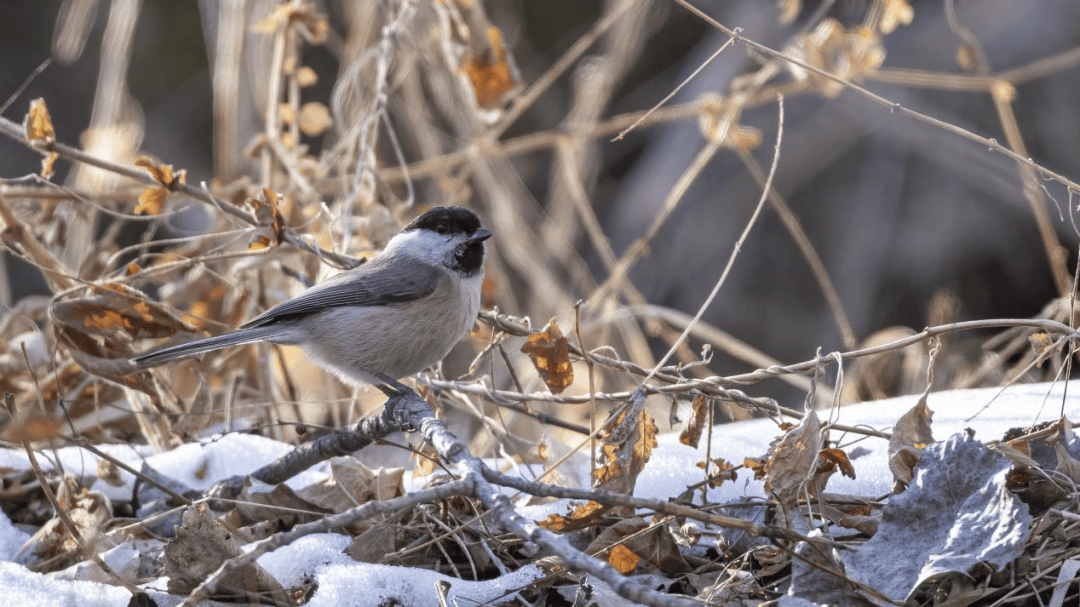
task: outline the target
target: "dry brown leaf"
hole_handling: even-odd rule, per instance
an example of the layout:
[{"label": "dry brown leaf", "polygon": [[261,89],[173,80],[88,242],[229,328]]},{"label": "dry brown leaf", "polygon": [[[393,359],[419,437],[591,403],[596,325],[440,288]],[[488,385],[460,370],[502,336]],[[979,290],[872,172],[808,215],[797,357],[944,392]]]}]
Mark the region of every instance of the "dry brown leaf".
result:
[{"label": "dry brown leaf", "polygon": [[522,86],[515,66],[502,41],[501,31],[496,26],[489,26],[486,33],[491,45],[491,57],[478,52],[472,52],[465,57],[461,64],[460,68],[467,77],[474,93],[479,107],[486,110],[494,110],[501,109],[512,95]]},{"label": "dry brown leaf", "polygon": [[607,560],[622,573],[627,574],[634,570],[642,560],[665,574],[683,574],[692,570],[680,552],[678,544],[668,530],[667,525],[653,525],[638,515],[618,520],[604,529],[586,548],[586,554],[599,555],[607,551]]},{"label": "dry brown leaf", "polygon": [[854,468],[847,456],[842,450],[834,448],[825,448],[819,454],[816,468],[812,476],[812,481],[808,487],[810,495],[815,496],[822,494],[829,479],[839,468],[846,477],[855,478]]},{"label": "dry brown leaf", "polygon": [[144,168],[160,186],[148,186],[141,191],[134,213],[138,215],[159,215],[164,211],[166,199],[176,184],[186,184],[186,170],[174,171],[173,167],[146,156],[142,156],[135,159],[134,164],[139,167]]},{"label": "dry brown leaf", "polygon": [[[112,506],[110,500],[103,494],[80,486],[78,480],[69,473],[58,486],[56,494],[57,502],[65,512],[81,538],[83,545],[92,550],[100,548],[101,553],[113,546],[104,533],[106,525],[112,518]],[[57,517],[52,519],[35,534],[36,541],[31,553],[43,560],[70,553],[79,554],[79,542],[61,519]]]},{"label": "dry brown leaf", "polygon": [[[146,299],[138,300],[131,296],[123,296],[107,288],[99,288],[93,296],[59,301],[52,305],[51,314],[58,324],[84,335],[104,337],[108,340],[120,340],[113,343],[118,347],[130,348],[130,341],[135,339],[171,336],[179,332],[193,332],[193,328],[184,323],[178,316],[163,306]],[[91,354],[99,355],[98,351],[87,351]]]},{"label": "dry brown leaf", "polygon": [[901,493],[913,477],[914,468],[921,450],[934,441],[931,429],[932,413],[927,404],[925,393],[914,406],[900,418],[893,431],[889,444],[889,465],[894,477],[894,493]]},{"label": "dry brown leaf", "polygon": [[594,501],[590,501],[585,504],[577,506],[569,515],[550,514],[544,521],[537,521],[538,525],[554,532],[564,533],[579,530],[591,526],[600,520],[606,510],[605,506]]},{"label": "dry brown leaf", "polygon": [[404,534],[398,525],[387,524],[383,523],[371,526],[356,536],[345,550],[346,554],[358,562],[375,563],[380,563],[387,554],[400,550]]},{"label": "dry brown leaf", "polygon": [[25,135],[26,139],[33,141],[39,141],[49,143],[55,141],[55,133],[50,114],[46,106],[44,98],[37,98],[31,101],[29,111],[24,121]]},{"label": "dry brown leaf", "polygon": [[312,137],[320,135],[332,126],[333,122],[329,109],[324,104],[317,102],[309,102],[302,105],[300,109],[299,122],[299,127],[302,133],[307,136]]},{"label": "dry brown leaf", "polygon": [[[1032,333],[1028,338],[1031,345],[1037,357],[1041,356],[1046,351],[1053,346],[1054,342],[1050,335],[1044,332]],[[1041,367],[1041,362],[1036,365]]]},{"label": "dry brown leaf", "polygon": [[158,183],[167,188],[175,187],[176,184],[186,184],[186,169],[174,171],[172,165],[164,164],[154,159],[147,156],[140,156],[134,160],[134,164],[148,171],[153,179]]},{"label": "dry brown leaf", "polygon": [[[164,548],[165,575],[169,578],[168,589],[170,593],[187,595],[227,560],[240,555],[242,551],[232,533],[213,517],[206,503],[199,503],[186,509],[182,516],[182,525],[176,528],[176,535]],[[253,600],[260,595],[273,594],[281,595],[284,591],[279,583],[257,564],[248,564],[229,571],[218,586],[219,591],[210,598],[233,598],[242,597]]]},{"label": "dry brown leaf", "polygon": [[[633,495],[637,477],[651,457],[651,452],[657,445],[656,437],[658,430],[652,416],[644,407],[644,395],[638,401],[636,397],[631,402],[636,404],[609,421],[605,430],[615,429],[624,442],[614,444],[608,443],[601,446],[600,465],[594,472],[594,488]],[[579,507],[570,517],[571,521],[548,519],[554,525],[573,526],[578,529],[610,511],[617,516],[626,516],[633,512],[631,508],[621,507],[592,506],[591,501],[587,508]]]},{"label": "dry brown leaf", "polygon": [[754,480],[761,480],[765,478],[767,471],[767,458],[756,458],[744,457],[743,466],[754,473]]},{"label": "dry brown leaf", "polygon": [[259,235],[256,240],[249,244],[249,250],[259,250],[279,245],[284,241],[285,233],[284,218],[281,209],[281,200],[277,192],[269,188],[262,188],[260,197],[246,199],[246,203],[252,206],[259,225],[269,230],[271,235]]},{"label": "dry brown leaf", "polygon": [[709,411],[710,400],[703,395],[698,395],[693,398],[692,406],[693,412],[691,416],[687,421],[679,437],[681,443],[692,447],[697,448],[706,423]]},{"label": "dry brown leaf", "polygon": [[54,174],[54,163],[59,157],[58,153],[52,152],[45,155],[42,159],[42,167],[40,174],[43,178],[48,179]]},{"label": "dry brown leaf", "polygon": [[843,475],[853,479],[857,477],[853,466],[847,455],[843,450],[836,448],[826,448],[821,451],[820,455],[820,459],[830,462],[838,467]]},{"label": "dry brown leaf", "polygon": [[163,187],[147,186],[142,191],[139,196],[137,205],[134,211],[135,215],[159,215],[164,211],[165,203],[169,193],[168,189]]},{"label": "dry brown leaf", "polygon": [[529,356],[543,381],[554,394],[559,394],[574,381],[573,367],[569,358],[569,343],[558,327],[557,322],[554,317],[543,331],[530,335],[522,346],[521,351]]},{"label": "dry brown leaf", "polygon": [[628,548],[620,544],[612,547],[608,554],[608,562],[618,571],[623,574],[628,574],[636,568],[639,561],[640,557]]},{"label": "dry brown leaf", "polygon": [[873,535],[881,519],[880,510],[875,514],[874,510],[869,504],[859,504],[860,499],[853,496],[841,496],[846,500],[841,503],[835,503],[827,498],[820,506],[820,511],[823,515],[836,524],[846,528],[857,530],[867,535]]},{"label": "dry brown leaf", "polygon": [[298,491],[300,497],[332,512],[339,513],[373,500],[385,500],[399,497],[404,494],[403,480],[404,468],[397,468],[372,470],[354,457],[346,456],[330,459],[331,475],[326,479],[308,486]]},{"label": "dry brown leaf", "polygon": [[97,464],[97,478],[105,482],[109,485],[115,487],[123,486],[125,482],[120,473],[120,468],[114,462],[104,459],[100,459]]},{"label": "dry brown leaf", "polygon": [[271,247],[272,242],[266,235],[261,235],[256,238],[256,240],[248,244],[248,251],[255,251],[267,249]]},{"label": "dry brown leaf", "polygon": [[[29,111],[24,121],[24,128],[26,139],[32,143],[40,142],[48,145],[55,141],[55,133],[51,118],[43,98],[38,98],[31,101]],[[52,176],[54,164],[59,155],[54,152],[49,152],[42,158],[42,165],[41,176],[47,179]]]},{"label": "dry brown leaf", "polygon": [[[876,29],[863,26],[856,26],[849,30],[837,19],[830,17],[821,21],[810,33],[800,36],[795,44],[786,50],[792,56],[810,65],[849,81],[858,82],[882,66],[885,56],[885,52],[882,40]],[[789,62],[787,66],[796,80],[812,82],[826,97],[835,98],[845,90],[844,85]]]},{"label": "dry brown leaf", "polygon": [[244,481],[243,488],[237,500],[235,512],[241,525],[249,525],[271,521],[287,528],[321,518],[330,511],[300,496],[286,484],[270,485],[247,477]]},{"label": "dry brown leaf", "polygon": [[815,410],[810,409],[799,425],[787,432],[770,446],[769,456],[766,465],[765,490],[774,495],[785,510],[790,510],[797,500],[803,485],[811,479],[815,461],[823,446],[823,439],[820,422]]},{"label": "dry brown leaf", "polygon": [[1015,468],[1036,468],[1040,466],[1031,455],[1029,441],[1023,438],[1016,439],[994,445],[991,448],[1006,457]]},{"label": "dry brown leaf", "polygon": [[[707,475],[709,488],[716,488],[722,485],[726,481],[734,481],[737,477],[737,471],[734,470],[734,465],[722,458],[714,458],[709,461]],[[706,468],[705,462],[697,462],[697,467],[702,469]]]},{"label": "dry brown leaf", "polygon": [[[647,409],[641,408],[633,420],[633,428],[629,434],[626,441],[620,444],[603,444],[601,451],[601,466],[595,472],[595,487],[632,495],[637,477],[650,459],[652,450],[658,445],[656,438],[658,429],[652,416]],[[624,421],[624,417],[632,411],[622,413],[613,420],[610,425],[621,425]]]}]

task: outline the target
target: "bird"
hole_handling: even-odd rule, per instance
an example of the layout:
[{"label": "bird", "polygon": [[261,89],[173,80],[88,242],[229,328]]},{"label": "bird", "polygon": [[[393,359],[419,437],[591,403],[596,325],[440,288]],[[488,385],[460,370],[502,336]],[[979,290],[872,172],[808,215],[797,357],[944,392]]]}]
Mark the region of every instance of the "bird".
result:
[{"label": "bird", "polygon": [[265,341],[276,344],[301,346],[314,362],[352,385],[379,384],[387,377],[397,379],[416,373],[441,361],[474,324],[480,307],[485,243],[492,235],[473,211],[460,207],[436,207],[418,216],[389,241],[383,251],[356,268],[342,272],[277,305],[229,333],[154,350],[130,360],[140,369],[236,345]]}]

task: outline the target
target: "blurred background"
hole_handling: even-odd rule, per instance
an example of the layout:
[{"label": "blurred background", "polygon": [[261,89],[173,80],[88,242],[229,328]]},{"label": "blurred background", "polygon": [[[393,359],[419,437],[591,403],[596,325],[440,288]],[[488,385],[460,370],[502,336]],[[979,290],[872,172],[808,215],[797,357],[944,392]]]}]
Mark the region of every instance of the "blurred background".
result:
[{"label": "blurred background", "polygon": [[[186,182],[237,204],[270,186],[282,194],[285,223],[323,248],[352,257],[369,254],[424,207],[457,203],[475,208],[495,233],[485,304],[542,325],[558,315],[567,334],[574,332],[573,304],[582,299],[587,346],[611,345],[619,355],[649,368],[664,353],[713,288],[762,194],[778,134],[777,94],[785,96],[782,148],[769,200],[725,282],[679,359],[689,363],[708,342],[716,353],[701,375],[733,375],[910,334],[928,325],[971,319],[1047,317],[1068,321],[1068,296],[1078,242],[1071,192],[983,145],[891,110],[846,87],[737,43],[714,55],[730,38],[675,0],[548,2],[272,1],[8,0],[0,24],[0,49],[9,66],[0,73],[0,99],[7,99],[46,58],[54,59],[3,111],[3,117],[20,124],[33,98],[45,98],[58,140],[127,167],[144,154],[187,171]],[[697,1],[692,5],[744,37],[858,84],[905,108],[992,139],[1068,179],[1080,175],[1076,99],[1080,89],[1080,5],[1072,0],[1010,0]],[[59,262],[84,281],[122,281],[180,314],[186,330],[90,336],[82,351],[105,359],[147,349],[176,333],[224,330],[324,276],[333,266],[286,243],[259,257],[199,257],[249,248],[256,226],[241,226],[192,196],[170,194],[165,209],[137,209],[145,184],[58,160],[51,187],[22,177],[41,171],[41,157],[16,140],[0,137],[0,194]],[[945,341],[936,387],[987,385],[1055,377],[1061,364],[1036,368],[1026,334],[966,333]],[[23,255],[2,254],[0,294],[7,340],[36,330],[54,375],[73,339],[53,334],[46,305],[19,304],[57,291]],[[248,394],[206,368],[174,372],[171,396],[147,387],[153,406],[189,412],[202,384],[218,399],[296,401],[311,382],[265,377]],[[849,369],[846,400],[923,390],[928,348],[920,346]],[[806,383],[770,381],[752,390],[791,405],[802,403]],[[132,244],[215,233],[226,236],[180,246]],[[198,261],[145,277],[130,272],[180,258]],[[482,340],[446,364],[450,376],[463,373]],[[72,377],[62,391],[84,391],[98,380]],[[6,390],[28,389],[30,378],[9,376]],[[25,373],[25,365],[9,351],[8,374]],[[339,386],[319,398],[334,399],[350,393]],[[494,384],[510,380],[491,363]],[[671,94],[655,114],[643,113]]]}]

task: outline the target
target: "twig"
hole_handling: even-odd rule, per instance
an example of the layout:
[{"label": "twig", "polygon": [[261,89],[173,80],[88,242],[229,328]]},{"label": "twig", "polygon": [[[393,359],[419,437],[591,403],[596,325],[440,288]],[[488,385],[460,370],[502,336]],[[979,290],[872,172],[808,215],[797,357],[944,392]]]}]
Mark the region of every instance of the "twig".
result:
[{"label": "twig", "polygon": [[647,111],[631,125],[621,131],[613,138],[609,141],[614,142],[621,141],[627,134],[651,116],[654,112],[662,107],[724,51],[734,43],[734,39],[730,39],[722,45],[688,76],[663,98]]},{"label": "twig", "polygon": [[[95,548],[89,546],[67,512],[58,501],[39,465],[33,450],[25,440],[22,444],[28,456],[31,467],[46,497],[64,526],[78,545],[81,555],[91,560],[101,568],[107,575],[134,595],[146,595],[144,591],[119,575],[102,559]],[[65,482],[62,477],[59,482]]]},{"label": "twig", "polygon": [[747,38],[720,23],[687,0],[674,0],[679,4],[711,26],[740,43],[754,50],[769,56],[783,60],[841,85],[890,110],[981,144],[1035,170],[1044,177],[1057,182],[1074,191],[1080,191],[1080,185],[1064,176],[1048,169],[1000,144],[995,139],[983,137],[960,127],[904,107],[857,84]]},{"label": "twig", "polygon": [[564,565],[575,571],[592,575],[605,582],[621,596],[638,603],[659,607],[697,607],[697,602],[654,591],[618,573],[610,564],[580,552],[566,539],[542,528],[518,514],[512,507],[508,498],[487,480],[483,463],[436,418],[430,405],[409,388],[387,377],[382,377],[385,384],[379,387],[389,396],[382,416],[399,430],[417,429],[426,443],[432,446],[446,463],[457,470],[460,479],[435,488],[390,500],[370,502],[352,510],[301,526],[258,543],[252,550],[225,563],[190,595],[182,605],[190,607],[210,596],[217,588],[228,572],[253,561],[261,555],[310,534],[349,524],[377,513],[397,511],[431,501],[458,495],[470,495],[480,500],[495,523],[526,541],[534,543],[560,557]]},{"label": "twig", "polygon": [[[59,142],[30,141],[25,138],[22,128],[17,124],[0,116],[0,132],[12,139],[37,152],[54,152],[61,156],[70,160],[99,168],[132,179],[141,184],[160,187],[159,183],[146,171],[138,167],[122,165],[87,153]],[[171,186],[173,191],[181,193],[208,204],[253,226],[260,225],[254,215],[234,205],[221,201],[207,191],[175,180]],[[291,228],[285,227],[284,242],[330,261],[337,267],[345,269],[356,267],[362,260],[321,248],[308,242]]]},{"label": "twig", "polygon": [[733,250],[723,271],[709,295],[700,307],[694,317],[668,351],[642,381],[643,384],[649,382],[671,357],[679,346],[684,342],[694,326],[700,319],[715,298],[734,265],[735,260],[764,206],[772,187],[772,182],[779,163],[782,139],[783,135],[784,111],[783,97],[779,97],[777,101],[778,107],[778,128],[774,152],[773,161],[760,198],[751,216],[734,246]]}]

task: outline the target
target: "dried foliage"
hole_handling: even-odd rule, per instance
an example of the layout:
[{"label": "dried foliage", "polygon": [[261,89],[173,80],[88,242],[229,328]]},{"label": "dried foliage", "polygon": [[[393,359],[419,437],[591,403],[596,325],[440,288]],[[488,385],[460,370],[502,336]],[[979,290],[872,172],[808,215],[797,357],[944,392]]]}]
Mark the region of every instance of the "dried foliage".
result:
[{"label": "dried foliage", "polygon": [[[814,406],[922,388],[982,386],[1069,377],[1076,338],[1072,277],[1043,194],[1064,186],[1071,202],[1077,183],[1029,159],[1011,108],[1025,73],[992,73],[977,40],[956,23],[963,84],[994,102],[1005,143],[938,120],[867,90],[876,81],[924,86],[928,76],[884,69],[892,34],[913,21],[915,7],[903,0],[875,0],[857,24],[805,9],[799,0],[777,2],[777,23],[803,22],[781,47],[764,46],[684,0],[674,3],[728,38],[700,67],[749,48],[753,66],[690,102],[667,103],[686,81],[650,110],[614,115],[612,108],[647,50],[654,1],[614,0],[557,62],[524,78],[512,40],[521,23],[499,23],[473,0],[324,3],[205,3],[214,31],[214,178],[189,184],[188,172],[143,150],[145,127],[125,84],[126,61],[103,61],[93,119],[77,142],[59,140],[45,98],[30,101],[22,124],[0,117],[0,132],[43,159],[39,175],[0,177],[0,242],[8,254],[42,271],[51,293],[19,300],[0,316],[0,435],[6,448],[29,454],[29,469],[0,469],[5,515],[38,531],[16,559],[32,569],[121,585],[138,595],[136,585],[166,574],[172,594],[279,605],[303,604],[315,590],[310,581],[287,588],[254,566],[242,544],[259,539],[264,552],[318,531],[349,534],[348,556],[357,561],[453,572],[458,579],[490,579],[539,563],[546,577],[515,589],[514,601],[541,605],[600,596],[655,605],[743,605],[783,597],[833,604],[1021,605],[1077,599],[1066,583],[1076,572],[1080,451],[1069,420],[985,444],[965,435],[934,442],[926,396],[888,432],[823,421]],[[785,201],[771,186],[783,156],[783,98],[804,96],[830,103],[852,94],[1015,161],[1058,294],[1036,318],[958,322],[947,296],[930,306],[939,321],[922,331],[893,327],[859,339],[820,257]],[[473,440],[459,443],[418,397],[403,416],[308,441],[312,426],[342,427],[383,401],[375,391],[355,392],[290,349],[264,345],[214,353],[164,369],[136,370],[127,360],[150,348],[225,331],[336,271],[363,263],[420,211],[435,204],[472,205],[494,231],[484,290],[485,311],[468,347],[417,381],[429,403]],[[630,277],[711,162],[726,155],[738,161],[758,185],[757,205],[708,301],[714,298],[763,208],[774,210],[807,264],[848,351],[787,366],[695,317],[650,305]],[[658,198],[647,230],[618,253],[598,216],[600,141],[679,120],[697,126],[696,157]],[[741,465],[706,455],[701,485],[665,501],[632,497],[658,445],[660,412],[691,402],[679,439],[685,445],[708,444],[716,410],[772,416],[779,429],[768,453],[747,453]],[[240,430],[307,445],[278,466],[201,491],[102,454],[95,445],[126,442],[158,451]],[[841,496],[825,490],[835,472],[854,478],[859,468],[836,437],[843,432],[887,441],[895,488],[892,496]],[[707,491],[748,472],[765,481],[764,519],[719,514]],[[343,454],[390,435],[390,430],[419,430],[425,445],[378,468]],[[94,479],[39,468],[33,455],[70,442],[102,459]],[[77,60],[93,19],[72,2],[62,7],[54,49],[62,62]],[[529,110],[556,111],[540,98],[567,75],[571,83],[558,128],[521,134],[513,130]],[[529,500],[568,498],[572,506],[538,524],[524,519],[496,486],[522,491]],[[744,391],[775,378],[812,393],[805,412]],[[137,11],[116,10],[109,16],[108,41],[130,56]],[[333,455],[328,478],[294,491],[283,480]],[[555,485],[587,451],[593,461],[589,488]],[[751,366],[744,374],[715,369],[710,348],[694,352],[691,338]],[[120,486],[129,473],[140,479],[129,500],[109,501],[93,481]],[[339,63],[336,75],[305,64],[313,48],[325,48]],[[498,471],[540,461],[545,475],[530,483]],[[839,365],[835,390],[807,378],[825,364]],[[772,168],[764,171],[753,154],[776,132]],[[927,343],[959,334],[966,346],[927,350]],[[421,491],[405,492],[406,468],[428,483]],[[750,123],[776,106],[781,122]],[[63,183],[51,181],[59,163],[72,165]],[[327,98],[312,98],[321,82],[333,85]],[[1000,330],[981,342],[969,335],[980,329]],[[528,188],[546,179],[546,199]],[[552,319],[540,332],[529,318]]]}]

